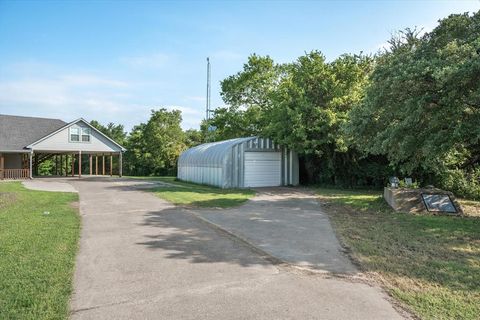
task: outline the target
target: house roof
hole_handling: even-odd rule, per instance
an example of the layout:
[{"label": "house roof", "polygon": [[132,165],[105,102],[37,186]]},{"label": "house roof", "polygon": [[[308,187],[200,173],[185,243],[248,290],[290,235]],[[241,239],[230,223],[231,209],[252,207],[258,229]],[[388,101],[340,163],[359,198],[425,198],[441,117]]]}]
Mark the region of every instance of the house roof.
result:
[{"label": "house roof", "polygon": [[27,146],[36,141],[65,126],[67,123],[59,119],[54,119],[31,117],[18,116],[4,115],[0,114],[0,151],[24,151]]},{"label": "house roof", "polygon": [[27,148],[31,148],[36,144],[50,137],[63,129],[79,122],[82,122],[93,130],[95,131],[105,138],[110,141],[115,145],[119,147],[122,151],[126,151],[126,149],[115,141],[93,126],[87,121],[83,118],[79,118],[69,123],[65,123],[64,125],[57,129],[42,137],[41,138],[34,141],[30,144],[25,147]]}]

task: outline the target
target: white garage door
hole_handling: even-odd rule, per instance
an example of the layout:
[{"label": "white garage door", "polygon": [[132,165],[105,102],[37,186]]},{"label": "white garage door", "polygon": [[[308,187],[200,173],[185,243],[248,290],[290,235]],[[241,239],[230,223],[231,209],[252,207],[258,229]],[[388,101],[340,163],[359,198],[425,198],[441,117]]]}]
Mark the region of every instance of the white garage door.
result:
[{"label": "white garage door", "polygon": [[256,187],[277,186],[281,185],[281,152],[245,152],[245,172],[244,187]]}]

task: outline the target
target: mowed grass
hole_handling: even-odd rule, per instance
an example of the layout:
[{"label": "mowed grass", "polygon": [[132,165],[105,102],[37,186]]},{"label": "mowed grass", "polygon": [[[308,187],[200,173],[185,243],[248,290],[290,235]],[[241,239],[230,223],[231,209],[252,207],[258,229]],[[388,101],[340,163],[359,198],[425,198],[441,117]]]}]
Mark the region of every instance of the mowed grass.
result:
[{"label": "mowed grass", "polygon": [[237,206],[242,204],[255,195],[255,191],[248,189],[222,189],[209,186],[183,182],[175,180],[175,177],[131,177],[133,178],[137,178],[163,182],[168,185],[158,187],[151,190],[153,192],[160,198],[175,204],[194,207],[201,207],[210,208],[214,207],[219,208],[225,208]]},{"label": "mowed grass", "polygon": [[480,319],[480,219],[476,217],[458,217],[395,213],[383,200],[381,191],[348,191],[329,189],[318,189],[319,196],[326,204],[326,209],[341,240],[350,250],[353,257],[367,273],[384,285],[390,293],[422,319]]},{"label": "mowed grass", "polygon": [[68,315],[68,304],[72,288],[72,279],[75,257],[79,237],[80,221],[77,211],[71,204],[79,199],[77,194],[34,191],[25,189],[20,182],[0,182],[0,319],[66,319]]}]

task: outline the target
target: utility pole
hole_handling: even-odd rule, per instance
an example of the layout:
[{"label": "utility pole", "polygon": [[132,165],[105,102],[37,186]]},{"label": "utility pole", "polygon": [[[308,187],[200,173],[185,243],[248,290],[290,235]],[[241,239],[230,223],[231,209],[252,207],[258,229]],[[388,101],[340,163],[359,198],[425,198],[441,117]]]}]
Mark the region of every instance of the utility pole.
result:
[{"label": "utility pole", "polygon": [[206,103],[206,120],[208,121],[210,117],[210,112],[211,112],[210,108],[211,108],[210,102],[211,96],[210,74],[210,61],[208,56],[207,59],[207,84]]}]

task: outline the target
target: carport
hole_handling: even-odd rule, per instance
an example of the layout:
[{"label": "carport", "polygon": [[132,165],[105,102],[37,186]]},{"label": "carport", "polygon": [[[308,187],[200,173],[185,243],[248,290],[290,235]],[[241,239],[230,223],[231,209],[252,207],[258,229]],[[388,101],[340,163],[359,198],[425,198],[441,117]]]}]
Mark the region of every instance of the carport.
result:
[{"label": "carport", "polygon": [[[84,174],[95,175],[112,175],[117,174],[122,177],[122,154],[126,149],[81,118],[68,123],[58,119],[53,119],[0,115],[0,180],[7,179],[26,179],[42,175],[43,171],[47,171],[48,175],[65,176],[76,176],[80,177]],[[46,163],[47,160],[49,165],[48,170],[43,170],[42,163]]]}]

